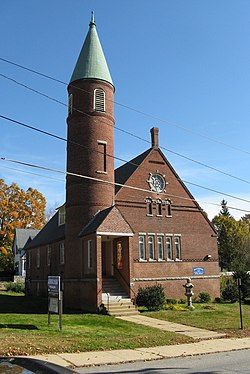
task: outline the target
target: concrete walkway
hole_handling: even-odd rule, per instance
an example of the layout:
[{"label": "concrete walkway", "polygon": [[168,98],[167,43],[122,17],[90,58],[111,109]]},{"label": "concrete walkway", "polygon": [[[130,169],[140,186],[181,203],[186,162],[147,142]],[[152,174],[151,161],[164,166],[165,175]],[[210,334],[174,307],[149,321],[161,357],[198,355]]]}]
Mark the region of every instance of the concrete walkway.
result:
[{"label": "concrete walkway", "polygon": [[195,339],[200,339],[194,343],[143,348],[119,350],[99,351],[76,353],[65,353],[46,355],[40,355],[32,356],[32,358],[39,359],[52,363],[77,370],[77,368],[89,366],[124,363],[138,361],[154,360],[166,358],[204,354],[208,353],[225,352],[235,350],[250,349],[250,338],[232,339],[222,338],[223,334],[218,334],[215,332],[160,320],[140,315],[134,316],[126,316],[118,318],[128,321],[141,324],[167,331],[172,331],[177,333],[184,334]]},{"label": "concrete walkway", "polygon": [[185,325],[170,322],[149,317],[144,316],[139,314],[140,315],[127,316],[115,317],[127,321],[132,322],[160,329],[160,330],[173,332],[186,335],[194,339],[202,340],[220,338],[225,336],[225,334],[218,333],[213,331],[202,329]]}]

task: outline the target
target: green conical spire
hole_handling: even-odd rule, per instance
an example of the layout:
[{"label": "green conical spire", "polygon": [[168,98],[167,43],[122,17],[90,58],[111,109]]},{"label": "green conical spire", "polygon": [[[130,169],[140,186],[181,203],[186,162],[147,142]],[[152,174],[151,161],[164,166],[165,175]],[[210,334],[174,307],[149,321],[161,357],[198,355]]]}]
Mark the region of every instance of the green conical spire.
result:
[{"label": "green conical spire", "polygon": [[108,68],[107,64],[97,32],[95,23],[94,18],[94,12],[92,12],[91,19],[89,26],[89,30],[82,48],[79,56],[73,73],[71,78],[70,83],[80,79],[89,79],[93,78],[103,80],[113,85],[112,79]]}]

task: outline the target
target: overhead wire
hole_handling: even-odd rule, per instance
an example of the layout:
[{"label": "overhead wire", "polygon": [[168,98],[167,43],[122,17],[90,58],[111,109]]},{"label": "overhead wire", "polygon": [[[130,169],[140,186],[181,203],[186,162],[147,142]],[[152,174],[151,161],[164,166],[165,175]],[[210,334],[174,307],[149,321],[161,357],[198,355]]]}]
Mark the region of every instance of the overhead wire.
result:
[{"label": "overhead wire", "polygon": [[[250,184],[250,181],[247,180],[233,175],[230,173],[225,172],[217,168],[211,166],[199,161],[193,159],[187,156],[183,155],[178,152],[172,150],[163,146],[161,146],[162,149],[167,151],[168,152],[173,154],[204,167],[229,177],[240,181],[245,183]],[[47,95],[43,93],[19,82],[11,78],[6,76],[7,75],[0,74],[3,77],[36,93],[62,105],[66,107],[67,107],[67,104],[62,102]],[[147,143],[151,143],[149,141],[141,137],[130,132],[120,128],[116,126],[114,126],[115,129],[133,137]],[[89,116],[91,116],[87,113],[82,111],[75,108],[72,108],[75,110],[84,115]]]},{"label": "overhead wire", "polygon": [[[2,118],[9,121],[21,126],[32,130],[43,134],[57,139],[86,149],[90,149],[93,152],[104,154],[104,152],[100,151],[101,150],[94,149],[89,146],[86,146],[81,144],[57,135],[51,133],[40,129],[38,128],[24,123],[10,118],[2,115],[0,113],[0,118]],[[177,177],[178,180],[184,183],[187,183],[191,185],[223,195],[231,198],[249,203],[250,203],[250,200],[245,199],[213,189],[181,179],[181,178]],[[115,155],[106,154],[107,156],[115,159],[132,165],[133,166],[137,167],[139,166],[150,173],[151,169],[139,165],[134,162],[130,161],[114,156]]]},{"label": "overhead wire", "polygon": [[[98,178],[85,175],[57,169],[34,164],[30,163],[27,163],[22,161],[9,159],[4,157],[0,157],[0,160],[9,162],[29,167],[36,168],[48,171],[53,172],[59,173],[64,175],[68,175],[85,179],[106,184],[108,184],[116,186],[143,192],[155,194],[155,192],[154,191],[150,191],[146,189],[121,183],[104,180]],[[199,206],[199,203],[193,198],[189,198],[172,194],[169,194],[164,192],[160,194],[167,196],[168,197],[176,198],[188,201],[191,201],[195,203]],[[247,210],[230,206],[227,208],[231,209],[248,213],[250,213],[250,210]],[[217,206],[221,206],[221,204],[206,202],[206,204],[209,204]]]},{"label": "overhead wire", "polygon": [[[118,102],[113,100],[108,99],[106,100],[111,101],[115,104],[129,110],[158,121],[181,129],[185,131],[199,136],[211,141],[227,147],[241,152],[243,153],[250,154],[250,151],[245,150],[240,148],[226,143],[222,141],[208,136],[199,132],[195,131],[180,124],[176,122],[169,121],[156,116],[145,112],[124,104]],[[0,60],[12,65],[30,72],[56,82],[67,86],[69,84],[59,79],[58,79],[46,74],[39,72],[38,71],[24,66],[20,64],[18,64],[14,62],[1,57],[0,56]],[[87,91],[80,87],[76,87],[76,89],[80,90],[86,93],[90,93],[91,92]]]}]

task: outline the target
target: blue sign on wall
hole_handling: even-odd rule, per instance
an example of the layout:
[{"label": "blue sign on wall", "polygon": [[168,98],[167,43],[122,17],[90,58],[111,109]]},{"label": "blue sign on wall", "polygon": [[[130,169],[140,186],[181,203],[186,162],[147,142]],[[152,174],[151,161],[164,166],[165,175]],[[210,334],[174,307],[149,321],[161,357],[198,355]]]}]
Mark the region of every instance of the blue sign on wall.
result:
[{"label": "blue sign on wall", "polygon": [[50,292],[54,292],[59,293],[60,289],[60,276],[48,276],[48,291]]},{"label": "blue sign on wall", "polygon": [[193,268],[193,274],[196,275],[204,275],[205,271],[204,267],[195,267],[197,268]]}]

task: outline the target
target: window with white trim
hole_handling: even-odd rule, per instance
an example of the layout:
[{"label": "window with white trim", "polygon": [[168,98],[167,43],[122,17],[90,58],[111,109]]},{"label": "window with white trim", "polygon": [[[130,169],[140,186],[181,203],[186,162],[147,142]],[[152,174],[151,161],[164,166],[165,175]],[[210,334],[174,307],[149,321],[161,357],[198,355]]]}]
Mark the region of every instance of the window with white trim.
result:
[{"label": "window with white trim", "polygon": [[93,249],[92,240],[88,240],[88,245],[87,260],[87,264],[89,269],[92,269],[93,265]]},{"label": "window with white trim", "polygon": [[47,266],[50,266],[51,264],[51,245],[48,245],[47,248]]},{"label": "window with white trim", "polygon": [[39,268],[40,268],[40,248],[37,248],[36,253],[36,267]]},{"label": "window with white trim", "polygon": [[98,147],[99,160],[101,160],[100,164],[100,168],[99,168],[98,172],[102,172],[106,173],[107,171],[107,143],[108,142],[99,140],[97,141]]},{"label": "window with white trim", "polygon": [[170,236],[166,236],[166,244],[167,260],[171,261],[172,259],[173,261],[172,245],[172,237]]},{"label": "window with white trim", "polygon": [[175,249],[175,259],[177,260],[181,260],[181,240],[180,236],[175,235],[174,239]]},{"label": "window with white trim", "polygon": [[58,225],[60,226],[64,224],[65,224],[66,216],[66,212],[65,205],[64,205],[60,207],[59,210],[58,221]]},{"label": "window with white trim", "polygon": [[145,235],[139,235],[139,259],[142,260],[146,260],[145,242]]},{"label": "window with white trim", "polygon": [[149,260],[153,260],[155,259],[154,248],[154,237],[153,235],[149,235],[148,238],[148,252]]},{"label": "window with white trim", "polygon": [[64,264],[65,260],[64,256],[65,252],[65,247],[64,242],[60,242],[62,243],[59,243],[59,264],[62,265]]},{"label": "window with white trim", "polygon": [[162,235],[158,235],[157,238],[158,254],[158,260],[162,261],[164,258],[163,242],[163,237]]},{"label": "window with white trim", "polygon": [[100,90],[99,88],[94,90],[94,110],[98,112],[105,112],[105,93],[101,88]]}]

